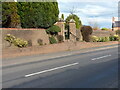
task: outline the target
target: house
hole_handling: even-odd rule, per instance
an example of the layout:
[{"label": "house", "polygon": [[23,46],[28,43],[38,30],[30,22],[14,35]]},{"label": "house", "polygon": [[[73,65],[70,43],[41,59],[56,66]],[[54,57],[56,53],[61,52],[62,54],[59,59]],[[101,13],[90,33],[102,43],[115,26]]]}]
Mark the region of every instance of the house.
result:
[{"label": "house", "polygon": [[119,21],[118,17],[112,17],[112,31],[120,30],[120,19]]}]

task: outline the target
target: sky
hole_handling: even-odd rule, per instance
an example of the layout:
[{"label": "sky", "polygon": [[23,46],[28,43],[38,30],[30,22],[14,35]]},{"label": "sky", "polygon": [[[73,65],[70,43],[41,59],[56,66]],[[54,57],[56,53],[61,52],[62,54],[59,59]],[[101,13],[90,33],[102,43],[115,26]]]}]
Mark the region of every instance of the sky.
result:
[{"label": "sky", "polygon": [[60,14],[59,15],[60,18],[62,13],[63,14],[64,14],[65,19],[68,15],[69,17],[70,11],[74,9],[75,11],[75,13],[78,17],[79,15],[80,20],[81,20],[83,25],[90,25],[90,22],[94,22],[97,23],[100,28],[106,27],[107,28],[111,28],[112,26],[112,17],[118,17],[118,4],[119,0],[58,0]]}]

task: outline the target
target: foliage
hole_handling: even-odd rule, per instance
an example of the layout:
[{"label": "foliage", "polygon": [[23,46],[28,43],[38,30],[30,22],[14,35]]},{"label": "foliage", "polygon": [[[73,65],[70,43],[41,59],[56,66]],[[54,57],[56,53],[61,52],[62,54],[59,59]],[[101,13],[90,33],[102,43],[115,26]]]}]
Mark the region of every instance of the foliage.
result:
[{"label": "foliage", "polygon": [[42,39],[38,39],[38,43],[39,45],[43,45],[43,40]]},{"label": "foliage", "polygon": [[117,41],[119,41],[119,36],[118,35],[114,35],[114,39]]},{"label": "foliage", "polygon": [[110,41],[120,41],[120,36],[118,35],[112,35],[109,37]]},{"label": "foliage", "polygon": [[18,12],[17,3],[15,2],[2,2],[2,27],[10,28],[14,28],[20,25],[20,18],[18,14]]},{"label": "foliage", "polygon": [[109,39],[109,37],[105,37],[105,42],[111,41]]},{"label": "foliage", "polygon": [[49,37],[50,44],[52,44],[57,43],[56,39],[53,37]]},{"label": "foliage", "polygon": [[10,43],[13,43],[15,39],[15,36],[11,35],[12,34],[7,34],[4,39]]},{"label": "foliage", "polygon": [[57,35],[59,31],[60,33],[61,29],[59,26],[53,25],[53,26],[47,29],[46,32],[49,34],[53,35]]},{"label": "foliage", "polygon": [[92,27],[88,26],[82,26],[81,29],[81,33],[83,37],[83,41],[90,42],[90,36],[92,33],[93,32]]},{"label": "foliage", "polygon": [[108,28],[103,28],[100,30],[108,30]]},{"label": "foliage", "polygon": [[56,2],[3,2],[2,5],[2,26],[5,27],[17,27],[21,25],[24,28],[47,28],[53,25],[58,19],[59,11],[58,7],[58,3]]},{"label": "foliage", "polygon": [[82,23],[78,16],[74,14],[70,15],[66,18],[65,22],[66,22],[65,26],[66,24],[66,29],[68,30],[69,21],[72,19],[76,20],[75,21],[76,26],[77,30],[78,28],[79,30],[82,25]]},{"label": "foliage", "polygon": [[18,13],[20,16],[21,22],[21,26],[24,28],[48,28],[54,24],[58,19],[59,11],[58,7],[58,3],[56,2],[19,2],[18,5]]},{"label": "foliage", "polygon": [[120,36],[118,35],[115,35],[111,36],[112,38],[111,42],[112,40],[115,41],[120,41]]},{"label": "foliage", "polygon": [[108,37],[100,37],[98,41],[101,42],[114,41],[120,41],[120,37],[117,35],[113,35],[112,37],[112,35]]},{"label": "foliage", "polygon": [[13,44],[18,47],[22,48],[27,46],[28,45],[28,41],[22,40],[24,39],[17,38],[15,39]]},{"label": "foliage", "polygon": [[59,43],[63,42],[64,37],[62,35],[58,35],[57,38],[57,39]]},{"label": "foliage", "polygon": [[109,41],[109,37],[99,37],[98,43],[99,42],[108,42]]},{"label": "foliage", "polygon": [[18,47],[22,48],[27,46],[28,45],[28,41],[22,40],[24,39],[17,38],[14,36],[10,34],[7,34],[5,38],[3,38],[11,44],[13,44]]},{"label": "foliage", "polygon": [[92,36],[90,37],[92,42],[98,42],[99,38],[100,37],[94,36]]},{"label": "foliage", "polygon": [[62,14],[61,17],[64,21],[64,14]]},{"label": "foliage", "polygon": [[117,35],[112,35],[108,37],[103,37],[91,36],[91,41],[94,42],[102,42],[115,41],[120,41],[120,37]]},{"label": "foliage", "polygon": [[110,41],[115,41],[114,35],[113,37],[112,35],[109,37]]},{"label": "foliage", "polygon": [[92,36],[91,39],[92,42],[108,42],[109,41],[109,37],[102,37]]}]

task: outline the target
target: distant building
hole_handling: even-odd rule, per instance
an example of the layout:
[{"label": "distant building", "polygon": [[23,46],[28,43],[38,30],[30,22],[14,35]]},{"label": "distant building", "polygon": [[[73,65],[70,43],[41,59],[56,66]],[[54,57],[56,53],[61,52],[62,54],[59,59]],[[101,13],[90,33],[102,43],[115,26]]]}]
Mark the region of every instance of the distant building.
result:
[{"label": "distant building", "polygon": [[120,20],[118,20],[118,17],[112,17],[112,29],[113,31],[120,30]]}]

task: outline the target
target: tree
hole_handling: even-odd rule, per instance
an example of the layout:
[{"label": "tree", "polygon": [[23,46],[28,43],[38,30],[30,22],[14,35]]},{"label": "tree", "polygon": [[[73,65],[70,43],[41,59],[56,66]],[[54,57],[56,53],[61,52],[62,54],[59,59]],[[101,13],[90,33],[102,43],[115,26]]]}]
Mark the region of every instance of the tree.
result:
[{"label": "tree", "polygon": [[70,12],[71,15],[74,15],[77,11],[77,9],[73,6],[74,7],[70,8],[69,12]]},{"label": "tree", "polygon": [[18,4],[18,8],[21,21],[21,24],[23,28],[48,28],[52,26],[58,19],[59,10],[58,7],[58,3],[56,2],[19,2]]},{"label": "tree", "polygon": [[64,21],[64,14],[62,14],[61,17]]},{"label": "tree", "polygon": [[14,28],[18,26],[19,24],[20,26],[20,18],[18,14],[18,13],[17,9],[18,11],[17,4],[16,2],[3,2],[2,5],[2,27],[10,28],[8,27],[13,28]]},{"label": "tree", "polygon": [[68,27],[68,24],[71,19],[74,19],[75,20],[76,28],[79,29],[80,29],[80,28],[82,25],[81,21],[77,15],[73,14],[72,14],[68,16],[65,21],[66,23],[66,27]]}]

